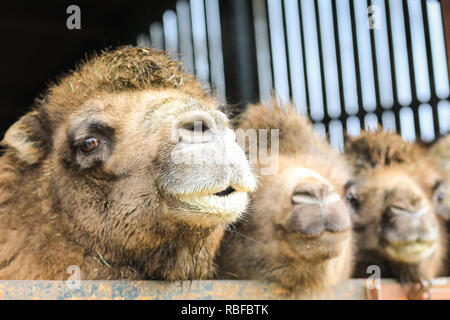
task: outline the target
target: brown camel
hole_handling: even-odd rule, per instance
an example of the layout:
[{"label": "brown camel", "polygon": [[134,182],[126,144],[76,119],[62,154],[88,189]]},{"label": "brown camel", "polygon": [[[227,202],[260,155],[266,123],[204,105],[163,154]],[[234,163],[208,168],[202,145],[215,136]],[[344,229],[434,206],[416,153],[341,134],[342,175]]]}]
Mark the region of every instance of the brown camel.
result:
[{"label": "brown camel", "polygon": [[[7,149],[0,159],[0,279],[66,279],[74,266],[79,268],[81,279],[195,279],[212,277],[214,272],[213,258],[227,224],[236,221],[247,206],[247,192],[254,189],[256,183],[244,154],[237,143],[225,115],[218,110],[218,103],[203,92],[198,83],[181,71],[181,67],[164,53],[150,49],[123,47],[96,55],[51,85],[33,109],[9,128],[1,144]],[[222,162],[216,161],[211,152],[222,156]]]},{"label": "brown camel", "polygon": [[432,145],[430,149],[430,154],[437,164],[440,169],[443,173],[447,188],[445,191],[443,200],[438,205],[440,206],[436,209],[444,216],[450,219],[450,190],[449,186],[450,182],[450,133],[448,135],[438,140],[438,142]]},{"label": "brown camel", "polygon": [[402,283],[414,283],[423,281],[442,274],[447,245],[444,219],[440,218],[435,209],[442,200],[443,178],[433,162],[419,145],[406,142],[398,134],[379,130],[377,132],[369,131],[356,138],[349,138],[346,144],[346,152],[354,167],[356,177],[354,183],[350,186],[349,199],[354,208],[353,223],[359,250],[357,258],[355,277],[367,277],[367,268],[371,265],[379,265],[382,277],[395,277]]},{"label": "brown camel", "polygon": [[[250,106],[247,111],[234,120],[236,126],[246,132],[263,129],[279,129],[279,170],[271,174],[261,175],[258,188],[252,195],[251,210],[247,217],[237,225],[231,226],[222,243],[218,258],[219,272],[222,278],[263,279],[276,283],[289,292],[296,294],[311,293],[319,291],[349,277],[352,270],[353,249],[351,224],[349,207],[345,200],[345,184],[349,181],[351,168],[341,156],[331,148],[326,141],[316,136],[309,121],[297,114],[292,106],[279,106],[275,101],[268,106],[258,105]],[[277,152],[271,139],[268,144],[269,153],[272,157]],[[259,171],[263,165],[259,161],[255,167]]]},{"label": "brown camel", "polygon": [[[448,219],[450,218],[450,134],[447,135],[438,140],[438,142],[431,146],[430,154],[436,162],[442,172],[443,172],[446,184],[446,190],[439,195],[436,195],[437,199],[437,206],[436,210],[443,216]],[[447,275],[450,275],[450,245],[449,250],[447,257]],[[450,222],[447,222],[447,232],[450,231]],[[450,242],[450,233],[448,232],[449,238]]]}]

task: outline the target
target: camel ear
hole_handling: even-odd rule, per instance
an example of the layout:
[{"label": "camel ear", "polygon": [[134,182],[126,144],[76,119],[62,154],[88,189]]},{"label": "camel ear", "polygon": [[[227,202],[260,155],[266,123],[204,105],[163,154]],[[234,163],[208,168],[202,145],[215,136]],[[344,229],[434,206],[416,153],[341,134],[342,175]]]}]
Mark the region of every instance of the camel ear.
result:
[{"label": "camel ear", "polygon": [[32,111],[23,116],[8,129],[0,145],[12,150],[18,159],[30,165],[37,163],[43,158],[48,150],[50,131],[48,118],[46,117],[44,112]]}]

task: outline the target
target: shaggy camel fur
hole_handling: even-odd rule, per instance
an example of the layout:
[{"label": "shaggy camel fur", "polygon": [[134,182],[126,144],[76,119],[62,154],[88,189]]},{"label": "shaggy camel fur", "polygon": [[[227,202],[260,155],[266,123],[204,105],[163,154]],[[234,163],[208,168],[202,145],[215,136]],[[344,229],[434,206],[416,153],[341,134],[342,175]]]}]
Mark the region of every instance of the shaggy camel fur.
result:
[{"label": "shaggy camel fur", "polygon": [[[247,111],[233,120],[236,126],[246,132],[250,129],[279,129],[279,170],[270,175],[261,175],[258,188],[252,195],[252,203],[250,213],[245,220],[231,227],[223,240],[218,258],[219,272],[222,278],[263,279],[276,283],[289,292],[299,294],[319,291],[349,277],[352,271],[353,248],[350,209],[345,200],[345,185],[351,177],[350,173],[351,169],[343,157],[333,150],[325,140],[316,136],[309,121],[305,118],[298,115],[292,106],[279,106],[275,101],[268,106],[258,105],[250,106]],[[275,146],[270,138],[268,146],[272,157],[276,151]],[[259,169],[264,166],[261,161],[255,166]]]},{"label": "shaggy camel fur", "polygon": [[[448,135],[438,140],[438,142],[431,146],[430,154],[437,163],[444,175],[446,185],[446,189],[441,191],[441,193],[436,195],[437,205],[437,209],[440,214],[447,219],[450,219],[450,133]],[[447,257],[447,275],[450,275],[450,245],[449,250]],[[450,242],[450,224],[448,221],[447,225],[447,229]]]},{"label": "shaggy camel fur", "polygon": [[430,149],[430,154],[437,164],[443,173],[447,188],[443,192],[440,196],[440,202],[437,209],[444,217],[450,218],[450,190],[449,186],[450,182],[450,134],[438,140],[438,142],[432,145]]},{"label": "shaggy camel fur", "polygon": [[[150,49],[123,47],[96,55],[53,84],[32,110],[10,127],[1,144],[7,148],[0,160],[0,279],[67,279],[69,266],[79,266],[81,279],[163,279],[167,280],[209,278],[214,274],[213,258],[227,224],[236,221],[247,207],[247,192],[254,189],[256,183],[244,154],[236,142],[225,115],[218,110],[218,103],[202,91],[199,84],[181,70],[179,63],[172,61],[165,53]],[[228,162],[217,162],[210,154],[210,150],[220,154]],[[190,161],[193,155],[201,155],[200,162]]]},{"label": "shaggy camel fur", "polygon": [[419,145],[406,142],[397,133],[385,132],[379,128],[378,132],[365,132],[358,138],[349,138],[346,144],[346,152],[355,169],[356,177],[349,196],[355,211],[353,222],[359,249],[355,277],[367,277],[366,268],[371,265],[378,265],[381,269],[381,277],[395,277],[403,283],[413,283],[422,281],[442,274],[447,245],[444,221],[437,213],[435,209],[442,187],[442,176],[433,162]]}]

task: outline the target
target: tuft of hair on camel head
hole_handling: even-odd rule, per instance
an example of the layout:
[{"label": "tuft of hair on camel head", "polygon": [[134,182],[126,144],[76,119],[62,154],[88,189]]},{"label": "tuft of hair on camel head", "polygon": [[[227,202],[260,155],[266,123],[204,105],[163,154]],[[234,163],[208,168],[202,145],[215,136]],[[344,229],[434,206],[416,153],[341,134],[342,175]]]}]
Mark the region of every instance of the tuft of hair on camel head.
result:
[{"label": "tuft of hair on camel head", "polygon": [[355,179],[348,187],[348,200],[352,204],[354,213],[352,217],[358,248],[355,277],[367,277],[367,267],[374,265],[380,267],[381,277],[394,277],[402,283],[414,284],[442,274],[446,254],[447,240],[445,225],[446,214],[442,207],[442,203],[446,187],[443,175],[427,151],[417,144],[404,141],[397,133],[380,130],[376,131],[367,131],[355,138],[350,137],[346,142],[345,151],[350,162],[354,165]]},{"label": "tuft of hair on camel head", "polygon": [[[250,162],[259,176],[258,188],[251,196],[251,205],[249,214],[245,219],[231,226],[222,242],[217,260],[220,278],[258,279],[269,281],[295,295],[319,292],[337,283],[350,277],[353,267],[353,240],[350,208],[345,199],[345,185],[352,180],[351,169],[345,158],[332,148],[326,140],[316,135],[309,120],[298,114],[291,104],[283,105],[273,100],[266,105],[260,104],[249,106],[247,110],[233,119],[238,137],[239,128],[249,137],[249,144],[245,148]],[[267,147],[262,153],[278,158],[277,170],[263,174],[261,170],[267,166],[268,161],[259,158],[252,162],[251,150],[256,144],[259,149]],[[264,130],[278,132],[278,141],[267,138],[267,143],[261,141],[272,135]],[[256,140],[252,141],[252,132],[256,133]]]},{"label": "tuft of hair on camel head", "polygon": [[164,52],[146,48],[122,47],[96,54],[59,79],[37,100],[34,108],[10,127],[1,144],[7,149],[0,160],[0,230],[1,237],[0,264],[0,279],[65,279],[71,274],[65,272],[71,264],[80,268],[81,279],[161,279],[168,280],[210,278],[214,273],[213,258],[227,225],[239,219],[247,209],[249,194],[256,186],[256,180],[225,114],[219,110],[219,101],[203,91],[200,84],[182,70],[180,63],[173,60]]}]

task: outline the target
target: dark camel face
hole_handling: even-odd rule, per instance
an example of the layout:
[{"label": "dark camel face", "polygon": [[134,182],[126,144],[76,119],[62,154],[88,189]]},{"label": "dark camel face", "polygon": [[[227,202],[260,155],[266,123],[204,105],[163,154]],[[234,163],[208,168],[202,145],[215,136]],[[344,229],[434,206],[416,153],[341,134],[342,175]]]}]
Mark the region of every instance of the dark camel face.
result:
[{"label": "dark camel face", "polygon": [[388,261],[412,264],[417,264],[433,255],[437,249],[439,238],[439,223],[435,205],[441,200],[441,187],[432,170],[427,177],[417,177],[414,166],[400,165],[395,166],[375,168],[359,175],[355,183],[348,187],[347,199],[352,204],[354,211],[354,227],[358,238],[358,242],[363,250],[373,250],[385,257]]}]

